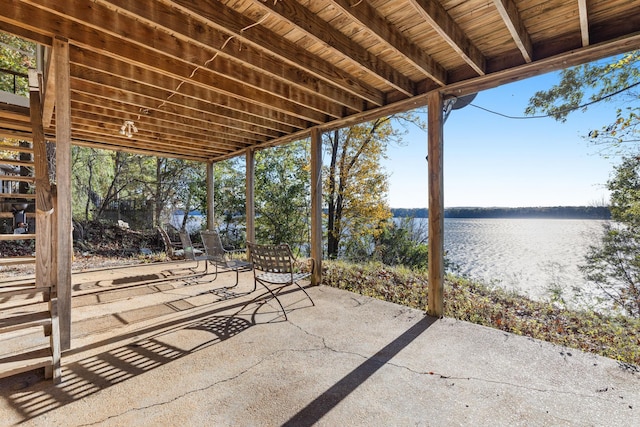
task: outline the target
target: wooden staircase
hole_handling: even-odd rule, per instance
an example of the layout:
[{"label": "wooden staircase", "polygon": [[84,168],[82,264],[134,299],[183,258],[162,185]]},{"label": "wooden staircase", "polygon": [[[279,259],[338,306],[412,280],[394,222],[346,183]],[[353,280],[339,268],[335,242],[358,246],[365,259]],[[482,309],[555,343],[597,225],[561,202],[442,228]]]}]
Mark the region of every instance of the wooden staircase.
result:
[{"label": "wooden staircase", "polygon": [[[42,109],[40,101],[40,87],[38,75],[30,72],[30,118],[33,131],[32,144],[18,143],[14,145],[0,145],[0,220],[5,223],[0,232],[0,241],[5,247],[8,242],[29,247],[29,252],[15,256],[0,254],[0,378],[40,368],[45,368],[45,376],[58,384],[61,380],[61,360],[60,333],[55,278],[55,251],[52,238],[55,222],[54,196],[50,187],[45,145],[42,129]],[[35,275],[18,279],[4,274],[2,270],[13,266],[35,264]],[[28,229],[25,233],[14,233],[16,225],[11,209],[14,205],[25,208]],[[28,246],[27,242],[32,242],[33,248]]]}]

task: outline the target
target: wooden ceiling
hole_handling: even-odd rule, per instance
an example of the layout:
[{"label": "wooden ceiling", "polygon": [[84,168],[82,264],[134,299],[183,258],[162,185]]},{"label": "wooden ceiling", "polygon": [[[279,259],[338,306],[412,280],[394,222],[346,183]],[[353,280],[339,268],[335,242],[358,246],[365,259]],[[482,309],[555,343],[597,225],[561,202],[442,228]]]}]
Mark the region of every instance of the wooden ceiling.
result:
[{"label": "wooden ceiling", "polygon": [[[50,47],[55,36],[70,41],[71,81],[72,139],[77,144],[211,162],[245,153],[247,148],[273,145],[304,137],[311,128],[329,129],[424,105],[427,92],[438,89],[448,96],[460,96],[538,74],[640,48],[640,0],[164,0],[146,1],[112,0],[4,0],[0,13],[0,29]],[[19,135],[25,126],[16,110],[3,106],[0,121],[5,134]],[[118,133],[125,120],[132,120],[139,131],[129,138]]]}]

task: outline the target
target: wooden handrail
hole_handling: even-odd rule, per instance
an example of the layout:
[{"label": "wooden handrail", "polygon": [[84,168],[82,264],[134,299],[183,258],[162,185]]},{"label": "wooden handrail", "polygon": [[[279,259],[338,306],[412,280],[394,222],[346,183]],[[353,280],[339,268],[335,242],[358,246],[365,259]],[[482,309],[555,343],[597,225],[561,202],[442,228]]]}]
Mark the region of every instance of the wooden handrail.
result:
[{"label": "wooden handrail", "polygon": [[28,74],[2,68],[0,68],[0,73],[3,74],[8,74],[13,75],[13,91],[12,93],[16,94],[17,86],[16,78],[23,78],[28,79]]}]

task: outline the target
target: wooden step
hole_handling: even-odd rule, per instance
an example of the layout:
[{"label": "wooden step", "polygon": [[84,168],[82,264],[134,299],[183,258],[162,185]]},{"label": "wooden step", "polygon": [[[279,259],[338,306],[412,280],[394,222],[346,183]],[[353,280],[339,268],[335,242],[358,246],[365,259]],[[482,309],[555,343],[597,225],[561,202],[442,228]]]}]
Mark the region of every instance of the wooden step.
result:
[{"label": "wooden step", "polygon": [[0,198],[7,199],[35,199],[37,195],[33,194],[29,194],[11,193],[0,193]]},{"label": "wooden step", "polygon": [[27,240],[32,240],[36,238],[36,234],[28,234],[24,233],[22,234],[0,234],[0,241],[8,241]]},{"label": "wooden step", "polygon": [[0,158],[0,164],[2,164],[21,167],[20,166],[30,167],[34,167],[34,162],[32,161],[21,160]]},{"label": "wooden step", "polygon": [[0,318],[0,334],[20,330],[43,326],[51,325],[52,321],[51,314],[49,311],[39,311],[30,313],[13,315],[5,318]]},{"label": "wooden step", "polygon": [[29,257],[25,256],[26,257],[10,257],[0,258],[0,267],[5,266],[19,265],[30,264],[35,264],[36,258],[33,256]]},{"label": "wooden step", "polygon": [[[5,146],[3,145],[0,149],[0,151],[11,152],[13,152],[34,153],[34,151],[32,147],[11,146]],[[27,139],[31,139],[30,137]]]},{"label": "wooden step", "polygon": [[[11,212],[0,212],[0,218],[13,218],[13,213]],[[26,212],[26,215],[28,219],[31,219],[36,217],[36,214],[33,212]]]},{"label": "wooden step", "polygon": [[[1,175],[2,179],[2,181],[9,182],[9,181],[14,182],[18,182],[35,183],[35,177],[31,176],[11,175]],[[16,196],[20,197],[20,194]]]},{"label": "wooden step", "polygon": [[0,378],[2,378],[37,369],[51,366],[53,362],[52,352],[50,348],[42,348],[40,349],[32,350],[19,354],[2,357],[0,359]]}]

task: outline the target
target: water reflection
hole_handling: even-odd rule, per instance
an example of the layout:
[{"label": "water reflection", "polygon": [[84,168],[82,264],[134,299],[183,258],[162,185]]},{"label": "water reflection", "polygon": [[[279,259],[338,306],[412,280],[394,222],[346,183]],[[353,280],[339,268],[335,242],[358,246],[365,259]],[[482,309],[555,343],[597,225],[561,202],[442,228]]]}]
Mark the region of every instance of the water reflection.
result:
[{"label": "water reflection", "polygon": [[605,221],[599,220],[537,219],[463,219],[445,218],[445,249],[449,260],[460,268],[458,273],[490,283],[495,283],[537,299],[548,299],[551,287],[560,286],[569,292],[575,287],[583,290],[589,286],[578,269],[578,265],[584,263],[584,258],[589,246],[599,243]]}]

